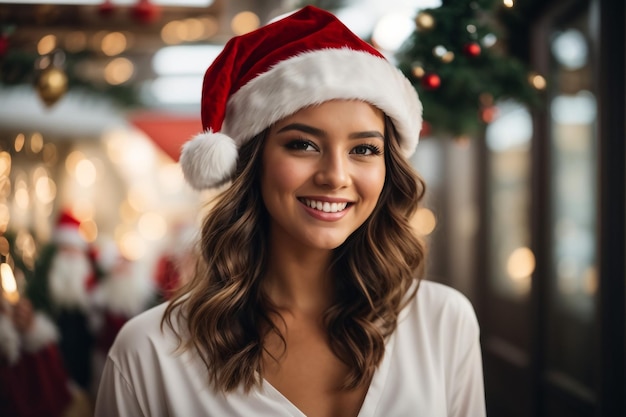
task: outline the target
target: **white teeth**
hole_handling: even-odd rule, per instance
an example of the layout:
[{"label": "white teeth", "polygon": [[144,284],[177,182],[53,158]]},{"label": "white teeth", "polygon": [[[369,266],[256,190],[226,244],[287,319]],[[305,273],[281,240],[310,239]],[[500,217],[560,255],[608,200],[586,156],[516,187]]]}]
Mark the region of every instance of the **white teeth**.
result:
[{"label": "white teeth", "polygon": [[305,204],[309,207],[318,210],[329,213],[333,213],[337,212],[342,211],[346,208],[348,202],[337,203],[333,202],[333,203],[317,201],[315,200],[304,199]]}]

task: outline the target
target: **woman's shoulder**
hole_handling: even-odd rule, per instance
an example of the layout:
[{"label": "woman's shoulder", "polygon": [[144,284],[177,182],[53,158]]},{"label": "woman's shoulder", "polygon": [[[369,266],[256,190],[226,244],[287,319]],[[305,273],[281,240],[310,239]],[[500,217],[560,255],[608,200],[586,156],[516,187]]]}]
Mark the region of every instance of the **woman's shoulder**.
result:
[{"label": "woman's shoulder", "polygon": [[468,298],[458,290],[443,284],[432,281],[422,280],[419,284],[416,296],[406,308],[403,314],[418,320],[431,322],[438,325],[444,324],[448,327],[454,325],[475,327],[478,331],[478,324],[475,312],[472,304]]},{"label": "woman's shoulder", "polygon": [[[128,357],[140,352],[144,354],[148,352],[152,352],[159,351],[167,347],[176,346],[176,338],[170,327],[165,323],[161,325],[168,302],[165,302],[141,313],[127,321],[120,330],[109,352],[110,357],[115,358]],[[171,322],[176,326],[176,319]]]}]

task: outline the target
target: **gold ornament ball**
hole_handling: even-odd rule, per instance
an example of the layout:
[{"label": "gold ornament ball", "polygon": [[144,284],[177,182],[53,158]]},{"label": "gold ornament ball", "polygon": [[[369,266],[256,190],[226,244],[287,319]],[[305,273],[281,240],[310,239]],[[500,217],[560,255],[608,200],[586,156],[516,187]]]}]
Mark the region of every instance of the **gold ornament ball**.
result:
[{"label": "gold ornament ball", "polygon": [[440,58],[443,63],[450,63],[454,60],[455,56],[454,52],[450,51],[445,52]]},{"label": "gold ornament ball", "polygon": [[420,12],[417,16],[415,20],[416,25],[419,30],[424,31],[428,31],[434,28],[435,24],[435,20],[433,16],[431,14],[424,12]]},{"label": "gold ornament ball", "polygon": [[68,79],[66,74],[60,69],[53,67],[49,67],[42,71],[37,79],[36,88],[37,92],[44,103],[48,106],[50,106],[57,102],[66,92],[68,87]]},{"label": "gold ornament ball", "polygon": [[414,65],[412,68],[412,74],[415,78],[419,79],[423,77],[425,75],[425,71],[423,67],[419,65]]}]

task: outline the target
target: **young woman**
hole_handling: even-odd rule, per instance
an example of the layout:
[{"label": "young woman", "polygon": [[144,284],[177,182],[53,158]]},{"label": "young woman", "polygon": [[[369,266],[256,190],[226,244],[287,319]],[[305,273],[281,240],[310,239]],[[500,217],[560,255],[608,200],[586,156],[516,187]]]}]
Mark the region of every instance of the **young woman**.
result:
[{"label": "young woman", "polygon": [[485,414],[479,332],[473,309],[466,298],[450,288],[420,279],[426,249],[413,233],[409,221],[424,193],[424,185],[407,161],[417,144],[421,123],[421,104],[409,81],[381,55],[327,12],[308,6],[297,13],[231,41],[205,74],[202,98],[202,116],[204,131],[183,146],[181,162],[187,180],[199,190],[232,181],[203,222],[197,271],[189,284],[171,301],[134,318],[123,328],[109,353],[96,406],[97,416],[466,416],[479,417]]}]

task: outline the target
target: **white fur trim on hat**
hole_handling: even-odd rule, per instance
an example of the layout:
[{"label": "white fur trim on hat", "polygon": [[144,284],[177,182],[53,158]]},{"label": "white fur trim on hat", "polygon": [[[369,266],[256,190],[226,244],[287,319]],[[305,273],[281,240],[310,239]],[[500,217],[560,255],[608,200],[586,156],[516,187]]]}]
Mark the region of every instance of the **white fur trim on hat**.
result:
[{"label": "white fur trim on hat", "polygon": [[66,245],[76,247],[82,249],[87,249],[88,245],[84,237],[80,233],[77,227],[73,226],[69,226],[61,225],[56,228],[54,232],[53,238],[53,242],[58,245]]},{"label": "white fur trim on hat", "polygon": [[218,186],[227,181],[235,171],[238,154],[237,146],[231,137],[221,133],[209,130],[195,136],[183,145],[180,160],[181,167],[185,178],[192,187],[199,190]]},{"label": "white fur trim on hat", "polygon": [[35,352],[48,345],[51,343],[58,341],[59,335],[55,325],[46,316],[41,313],[36,313],[34,317],[33,324],[31,328],[27,332],[23,334],[23,345],[25,350],[29,352]]},{"label": "white fur trim on hat", "polygon": [[325,49],[306,52],[279,62],[268,71],[254,78],[232,95],[228,102],[225,119],[221,131],[235,140],[239,146],[278,121],[293,114],[303,108],[335,99],[353,99],[366,101],[383,111],[392,121],[399,135],[400,148],[406,157],[412,155],[417,145],[422,122],[422,106],[414,88],[402,72],[385,59],[367,52],[343,49]]}]

